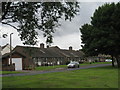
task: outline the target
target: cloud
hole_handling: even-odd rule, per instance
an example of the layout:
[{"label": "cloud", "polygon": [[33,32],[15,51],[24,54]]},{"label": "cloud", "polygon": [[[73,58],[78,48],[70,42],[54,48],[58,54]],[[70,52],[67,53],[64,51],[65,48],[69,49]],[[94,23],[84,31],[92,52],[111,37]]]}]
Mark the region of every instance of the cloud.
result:
[{"label": "cloud", "polygon": [[91,19],[91,17],[93,14],[96,8],[99,8],[97,7],[103,4],[101,1],[101,3],[93,2],[95,3],[91,2],[87,3],[86,2],[82,2],[81,4],[80,2],[80,11],[77,16],[74,17],[76,18],[72,18],[74,19],[70,22],[71,21],[66,21],[62,20],[60,21],[61,25],[61,27],[57,28],[56,32],[54,34],[55,38],[56,37],[62,36],[70,34],[74,32],[75,33],[79,33],[79,29],[81,26],[82,25],[86,23],[90,23]]},{"label": "cloud", "polygon": [[[71,22],[62,20],[60,20],[61,24],[61,27],[57,28],[55,33],[53,34],[54,38],[53,39],[53,43],[52,45],[56,46],[56,45],[60,47],[60,48],[67,49],[70,47],[68,46],[72,46],[74,50],[75,49],[79,49],[81,48],[80,44],[81,46],[81,39],[80,35],[81,35],[79,28],[84,24],[86,23],[90,23],[91,19],[91,15],[92,17],[95,10],[96,9],[100,6],[104,4],[104,2],[81,2],[80,5],[80,10],[79,15],[76,16]],[[13,37],[13,41],[12,45],[14,46],[19,45],[23,45],[18,35],[18,32],[14,29],[10,27],[6,26],[2,26],[2,33],[6,33],[10,34],[11,32],[15,33],[11,36]],[[38,41],[39,41],[37,46],[39,46],[40,43],[45,43],[46,39],[43,37],[42,32],[39,31],[40,34],[39,35]],[[5,43],[9,43],[9,37],[5,38],[7,39],[2,39],[2,45],[7,44]]]},{"label": "cloud", "polygon": [[80,35],[81,35],[79,28],[86,23],[90,23],[91,21],[91,15],[92,17],[95,10],[96,9],[100,6],[104,4],[103,2],[100,3],[96,2],[92,3],[94,2],[85,3],[87,2],[82,2],[80,6],[80,11],[79,15],[76,16],[72,21],[73,22],[65,21],[67,22],[62,21],[61,27],[57,29],[57,30],[54,34],[54,46],[55,44],[61,46],[63,48],[68,48],[69,46],[73,46],[74,49],[81,49],[81,39]]},{"label": "cloud", "polygon": [[70,34],[59,37],[54,38],[54,43],[51,45],[56,46],[56,45],[63,49],[68,49],[70,45],[71,46],[74,47],[72,48],[76,50],[81,48],[81,44],[80,35],[79,33],[73,33],[71,34]]},{"label": "cloud", "polygon": [[[2,40],[1,38],[2,42],[1,44],[4,45],[8,43],[10,44],[10,33],[14,33],[12,35],[12,44],[15,48],[16,45],[23,45],[18,35],[18,34],[17,30],[11,27],[6,25],[2,25],[1,30],[1,36]],[[3,34],[7,34],[8,36],[5,38],[2,37]]]}]

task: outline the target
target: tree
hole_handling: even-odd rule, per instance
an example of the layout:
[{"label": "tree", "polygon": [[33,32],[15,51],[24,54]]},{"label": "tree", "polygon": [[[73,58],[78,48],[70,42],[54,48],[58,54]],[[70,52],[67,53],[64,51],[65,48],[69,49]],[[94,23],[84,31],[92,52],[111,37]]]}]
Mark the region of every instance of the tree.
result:
[{"label": "tree", "polygon": [[[115,4],[113,3],[109,4],[105,4],[97,9],[94,13],[93,17],[91,17],[92,21],[91,20],[91,25],[87,26],[85,25],[81,27],[83,28],[80,28],[82,34],[82,38],[83,42],[85,45],[83,46],[83,50],[89,55],[95,55],[91,52],[94,52],[96,49],[96,54],[100,54],[98,53],[104,54],[108,54],[115,57],[117,61],[118,65],[119,68],[120,66],[120,62],[119,58],[120,54],[120,38],[119,40],[120,34],[120,3]],[[86,34],[88,36],[86,37],[90,37],[89,38],[85,38]],[[88,28],[88,27],[92,27],[93,28]],[[90,32],[89,34],[87,33]],[[87,31],[86,29],[87,27]],[[89,41],[90,40],[92,41]]]},{"label": "tree", "polygon": [[10,26],[16,29],[19,33],[21,40],[24,41],[24,44],[33,45],[35,45],[37,41],[36,39],[37,39],[38,34],[38,30],[40,30],[44,32],[44,37],[47,37],[46,43],[48,44],[52,43],[52,33],[56,32],[55,31],[55,27],[56,27],[60,26],[59,19],[70,20],[79,12],[79,6],[78,2],[44,2],[2,2],[2,24],[5,24]]},{"label": "tree", "polygon": [[84,24],[80,29],[82,34],[81,38],[82,42],[84,45],[82,45],[82,49],[86,54],[86,56],[92,56],[97,55],[97,52],[95,52],[96,50],[96,46],[95,46],[93,42],[92,44],[94,37],[92,36],[93,30],[94,28],[90,25],[88,24]]}]

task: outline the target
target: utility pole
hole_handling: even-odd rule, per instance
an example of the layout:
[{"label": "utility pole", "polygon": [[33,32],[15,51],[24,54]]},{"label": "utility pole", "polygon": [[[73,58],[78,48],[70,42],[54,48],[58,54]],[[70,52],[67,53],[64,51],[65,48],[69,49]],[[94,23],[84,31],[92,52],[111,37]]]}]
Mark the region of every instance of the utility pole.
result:
[{"label": "utility pole", "polygon": [[10,65],[12,65],[12,56],[11,58],[12,54],[12,34],[14,33],[11,33],[10,36]]}]

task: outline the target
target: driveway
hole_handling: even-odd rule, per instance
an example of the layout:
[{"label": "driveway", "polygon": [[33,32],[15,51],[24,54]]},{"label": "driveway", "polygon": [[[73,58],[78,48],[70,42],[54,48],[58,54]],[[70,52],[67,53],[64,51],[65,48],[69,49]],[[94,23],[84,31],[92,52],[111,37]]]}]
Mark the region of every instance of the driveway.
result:
[{"label": "driveway", "polygon": [[33,75],[42,74],[47,73],[60,72],[68,71],[75,70],[85,69],[89,68],[102,67],[107,66],[111,66],[111,64],[99,64],[92,66],[93,65],[86,66],[82,66],[79,68],[59,68],[54,70],[46,71],[31,71],[24,73],[10,74],[8,74],[2,75],[0,73],[0,77],[4,77],[13,76],[20,76]]}]

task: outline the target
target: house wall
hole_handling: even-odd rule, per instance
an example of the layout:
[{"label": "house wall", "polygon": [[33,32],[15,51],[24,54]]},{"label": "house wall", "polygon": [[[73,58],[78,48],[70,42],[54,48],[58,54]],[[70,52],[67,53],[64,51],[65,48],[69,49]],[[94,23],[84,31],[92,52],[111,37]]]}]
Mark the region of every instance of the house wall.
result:
[{"label": "house wall", "polygon": [[34,61],[30,58],[27,58],[23,59],[24,64],[23,62],[23,69],[26,70],[30,70],[35,69],[35,65]]},{"label": "house wall", "polygon": [[[10,64],[9,57],[5,57],[7,58],[3,58],[2,61],[2,70],[8,70],[8,68],[11,68],[9,70],[13,70],[13,67],[15,66],[10,66]],[[16,54],[12,54],[12,57],[10,58],[22,58],[22,69],[23,67],[23,63],[24,63],[23,59],[20,55]]]},{"label": "house wall", "polygon": [[9,58],[6,58],[2,59],[2,65],[8,66],[9,64]]},{"label": "house wall", "polygon": [[4,66],[2,66],[2,71],[15,71],[15,64],[12,65]]},{"label": "house wall", "polygon": [[65,65],[72,61],[74,61],[83,62],[81,57],[45,57],[37,58],[39,57],[35,57],[33,58],[32,59],[32,60],[35,64],[37,66],[45,66],[58,65]]},{"label": "house wall", "polygon": [[[7,45],[3,50],[2,48],[1,54],[4,55],[5,53],[9,53],[10,52],[10,45]],[[12,50],[13,48],[14,47],[11,48]]]},{"label": "house wall", "polygon": [[[30,70],[35,68],[35,65],[33,61],[31,60],[29,59],[31,58],[27,58],[21,57],[22,56],[18,54],[14,54],[13,53],[12,58],[22,58],[22,69],[25,70]],[[9,57],[2,59],[2,68],[4,65],[4,69],[6,66],[6,69],[9,65]]]},{"label": "house wall", "polygon": [[83,57],[66,57],[66,60],[63,61],[67,64],[73,61],[76,61],[80,63],[86,62],[83,60]]},{"label": "house wall", "polygon": [[[36,66],[44,66],[49,65],[47,66],[56,65],[61,65],[65,64],[65,59],[62,57],[45,57],[39,58],[35,57],[31,60],[33,60]],[[40,64],[39,65],[39,63],[40,63]]]}]

